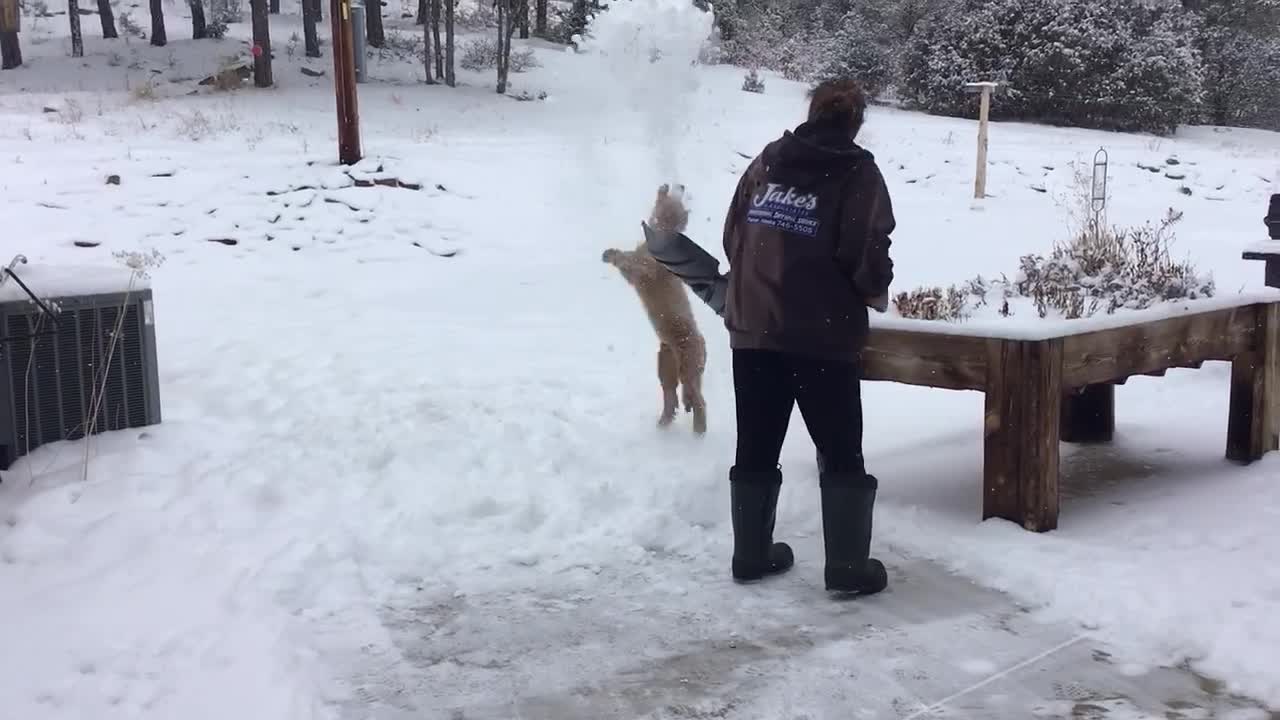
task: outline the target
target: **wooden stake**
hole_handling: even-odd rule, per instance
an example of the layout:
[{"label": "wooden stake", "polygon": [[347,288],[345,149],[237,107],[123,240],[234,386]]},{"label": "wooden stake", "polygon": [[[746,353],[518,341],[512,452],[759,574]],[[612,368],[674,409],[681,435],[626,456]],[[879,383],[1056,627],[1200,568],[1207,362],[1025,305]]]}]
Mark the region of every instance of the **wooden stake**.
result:
[{"label": "wooden stake", "polygon": [[991,94],[999,84],[992,82],[972,82],[965,85],[966,92],[980,93],[979,128],[977,150],[977,159],[975,179],[975,199],[984,199],[986,194],[988,144],[988,129]]},{"label": "wooden stake", "polygon": [[349,0],[332,0],[331,8],[332,32],[332,53],[334,60],[334,71],[340,164],[353,165],[361,160],[361,154],[352,27]]}]

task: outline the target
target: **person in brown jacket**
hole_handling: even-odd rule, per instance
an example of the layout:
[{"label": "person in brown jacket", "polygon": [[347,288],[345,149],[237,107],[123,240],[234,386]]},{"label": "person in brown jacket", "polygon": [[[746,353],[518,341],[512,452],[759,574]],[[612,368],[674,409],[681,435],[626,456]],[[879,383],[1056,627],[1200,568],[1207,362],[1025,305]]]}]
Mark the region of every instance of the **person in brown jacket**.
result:
[{"label": "person in brown jacket", "polygon": [[856,82],[842,79],[823,82],[811,92],[807,121],[768,144],[742,175],[728,211],[722,240],[730,268],[723,315],[731,342],[737,418],[737,450],[730,477],[734,541],[732,576],[743,583],[790,570],[795,560],[790,546],[772,540],[782,475],[778,462],[793,409],[797,404],[818,454],[825,554],[825,587],[832,592],[873,594],[888,586],[885,565],[869,555],[877,479],[866,472],[862,450],[861,358],[869,328],[868,305],[885,311],[894,268],[888,251],[895,221],[886,184],[872,154],[854,142],[866,114],[866,98]]}]

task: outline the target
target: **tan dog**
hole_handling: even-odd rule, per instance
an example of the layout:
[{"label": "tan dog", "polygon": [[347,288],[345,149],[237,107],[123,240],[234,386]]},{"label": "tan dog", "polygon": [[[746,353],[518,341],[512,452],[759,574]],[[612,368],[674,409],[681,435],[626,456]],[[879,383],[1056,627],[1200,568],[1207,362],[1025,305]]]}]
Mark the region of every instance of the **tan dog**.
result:
[{"label": "tan dog", "polygon": [[[603,252],[602,261],[612,264],[635,289],[659,339],[658,374],[663,393],[663,409],[658,421],[659,426],[666,427],[674,420],[677,407],[677,389],[680,388],[685,410],[693,413],[693,431],[702,435],[706,430],[706,407],[702,392],[702,379],[706,363],[705,340],[697,328],[683,282],[655,261],[642,242],[633,251],[627,251],[611,248]],[[678,185],[674,194],[668,185],[662,185],[658,190],[649,223],[656,231],[684,233],[688,222],[688,212],[681,198],[684,188]]]}]

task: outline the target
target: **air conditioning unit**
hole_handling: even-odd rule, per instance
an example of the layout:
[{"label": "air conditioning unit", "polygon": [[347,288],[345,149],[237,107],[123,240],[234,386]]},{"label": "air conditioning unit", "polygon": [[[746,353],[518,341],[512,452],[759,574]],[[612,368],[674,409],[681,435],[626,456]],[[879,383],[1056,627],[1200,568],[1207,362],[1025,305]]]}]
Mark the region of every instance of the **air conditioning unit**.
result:
[{"label": "air conditioning unit", "polygon": [[[142,279],[131,280],[133,272],[123,268],[28,266],[20,255],[8,269],[0,268],[0,470],[8,469],[14,461],[46,443],[83,438],[91,426],[94,433],[159,424],[161,417],[152,291]],[[89,418],[95,395],[101,389],[96,422]]]}]

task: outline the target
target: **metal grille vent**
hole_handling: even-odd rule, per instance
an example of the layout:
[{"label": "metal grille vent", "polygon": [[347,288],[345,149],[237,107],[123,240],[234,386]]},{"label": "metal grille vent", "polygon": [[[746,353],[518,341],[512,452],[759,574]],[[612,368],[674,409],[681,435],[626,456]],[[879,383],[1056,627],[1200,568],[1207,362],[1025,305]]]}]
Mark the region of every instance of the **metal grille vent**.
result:
[{"label": "metal grille vent", "polygon": [[[102,386],[105,372],[105,388],[94,432],[110,431],[147,424],[148,418],[145,390],[146,363],[143,332],[138,302],[131,302],[126,308],[120,336],[112,353],[110,340],[120,313],[119,306],[90,306],[65,310],[58,315],[57,332],[9,343],[9,378],[17,443],[11,458],[19,457],[42,444],[84,437],[95,386]],[[10,314],[7,319],[6,335],[14,339],[53,329],[52,323],[36,311],[26,315]],[[106,367],[108,353],[112,355],[110,366]]]}]

